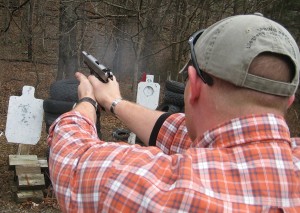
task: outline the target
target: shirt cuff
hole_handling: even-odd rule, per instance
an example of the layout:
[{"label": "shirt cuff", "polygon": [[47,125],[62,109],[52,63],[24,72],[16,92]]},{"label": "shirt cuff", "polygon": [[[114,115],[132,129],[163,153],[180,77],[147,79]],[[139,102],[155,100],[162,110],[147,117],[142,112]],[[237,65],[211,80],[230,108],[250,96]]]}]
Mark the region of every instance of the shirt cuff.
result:
[{"label": "shirt cuff", "polygon": [[149,146],[156,146],[156,142],[159,131],[161,127],[165,121],[171,114],[172,113],[165,113],[161,115],[156,122],[152,130],[149,141]]}]

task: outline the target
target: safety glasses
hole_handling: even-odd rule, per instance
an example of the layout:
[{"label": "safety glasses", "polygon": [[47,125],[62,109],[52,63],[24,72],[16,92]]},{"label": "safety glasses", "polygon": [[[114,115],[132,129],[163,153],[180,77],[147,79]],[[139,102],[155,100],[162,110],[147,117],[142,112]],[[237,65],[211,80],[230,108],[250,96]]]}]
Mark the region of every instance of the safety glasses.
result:
[{"label": "safety glasses", "polygon": [[189,66],[192,64],[195,69],[196,69],[197,73],[204,83],[205,83],[211,86],[213,84],[213,80],[211,76],[208,75],[208,74],[201,70],[198,64],[194,48],[197,41],[201,35],[204,31],[204,29],[203,29],[196,32],[189,38],[188,42],[190,46],[191,57],[191,61],[183,68],[186,69],[182,73],[186,72],[187,73],[188,66]]},{"label": "safety glasses", "polygon": [[188,68],[189,66],[193,66],[193,65],[191,58],[181,70],[179,73],[180,75],[181,73],[182,78],[184,81],[185,84],[188,79]]}]

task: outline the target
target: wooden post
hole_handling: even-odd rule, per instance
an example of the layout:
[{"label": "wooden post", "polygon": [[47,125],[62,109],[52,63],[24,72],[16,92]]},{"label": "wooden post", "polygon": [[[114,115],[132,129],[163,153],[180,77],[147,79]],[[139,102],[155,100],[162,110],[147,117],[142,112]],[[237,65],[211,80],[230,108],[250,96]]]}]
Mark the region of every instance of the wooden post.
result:
[{"label": "wooden post", "polygon": [[18,147],[17,155],[29,155],[30,149],[30,145],[26,144],[19,144]]}]

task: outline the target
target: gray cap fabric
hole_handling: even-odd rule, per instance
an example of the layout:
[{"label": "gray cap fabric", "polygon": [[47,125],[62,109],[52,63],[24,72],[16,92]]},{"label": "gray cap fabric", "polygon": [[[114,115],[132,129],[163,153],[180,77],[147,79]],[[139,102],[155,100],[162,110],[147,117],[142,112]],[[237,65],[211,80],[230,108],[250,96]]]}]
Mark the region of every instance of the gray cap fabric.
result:
[{"label": "gray cap fabric", "polygon": [[[195,52],[197,60],[201,69],[210,74],[238,86],[248,88],[262,92],[282,96],[291,96],[296,92],[299,82],[299,76],[300,62],[299,49],[295,41],[289,32],[284,27],[273,21],[264,17],[257,15],[239,15],[224,19],[207,28],[200,37],[195,45]],[[292,82],[288,83],[276,81],[253,75],[247,72],[253,59],[262,52],[272,52],[288,56],[293,62],[295,66],[295,75]]]}]

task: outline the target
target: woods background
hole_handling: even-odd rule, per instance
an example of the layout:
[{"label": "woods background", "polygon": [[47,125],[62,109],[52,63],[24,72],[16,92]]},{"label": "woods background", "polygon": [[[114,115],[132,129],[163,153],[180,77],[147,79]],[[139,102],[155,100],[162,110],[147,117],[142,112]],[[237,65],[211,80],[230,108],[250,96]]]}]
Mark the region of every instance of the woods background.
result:
[{"label": "woods background", "polygon": [[120,80],[131,80],[134,88],[142,72],[156,75],[156,80],[163,81],[168,77],[174,80],[178,80],[177,72],[186,60],[188,53],[187,39],[195,31],[201,28],[205,28],[211,24],[225,17],[238,14],[248,14],[259,12],[283,25],[291,32],[299,44],[300,38],[300,0],[294,0],[101,0],[2,0],[0,4],[1,14],[1,46],[5,51],[5,55],[1,54],[0,60],[25,61],[37,64],[49,64],[54,65],[51,71],[55,79],[73,78],[75,72],[83,66],[80,53],[83,49],[94,55],[101,62],[109,67]]}]

